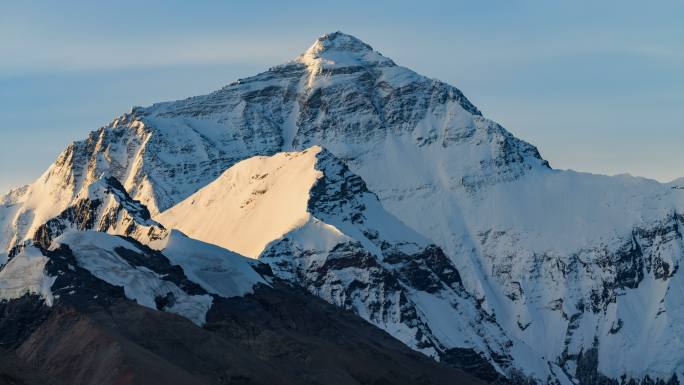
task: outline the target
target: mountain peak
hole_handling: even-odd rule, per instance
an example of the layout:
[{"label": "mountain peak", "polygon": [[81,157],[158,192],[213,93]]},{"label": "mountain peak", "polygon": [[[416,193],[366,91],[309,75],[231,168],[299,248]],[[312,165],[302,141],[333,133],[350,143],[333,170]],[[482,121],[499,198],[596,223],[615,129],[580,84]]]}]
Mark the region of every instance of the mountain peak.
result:
[{"label": "mountain peak", "polygon": [[309,49],[307,52],[311,51],[322,52],[334,50],[354,52],[373,51],[372,47],[354,36],[346,34],[340,31],[329,33],[327,33],[319,37]]},{"label": "mountain peak", "polygon": [[383,56],[377,52],[368,44],[353,36],[338,31],[332,33],[324,34],[317,39],[314,44],[296,59],[308,66],[321,67],[341,67],[356,66],[370,64],[391,66],[395,65],[392,60]]}]

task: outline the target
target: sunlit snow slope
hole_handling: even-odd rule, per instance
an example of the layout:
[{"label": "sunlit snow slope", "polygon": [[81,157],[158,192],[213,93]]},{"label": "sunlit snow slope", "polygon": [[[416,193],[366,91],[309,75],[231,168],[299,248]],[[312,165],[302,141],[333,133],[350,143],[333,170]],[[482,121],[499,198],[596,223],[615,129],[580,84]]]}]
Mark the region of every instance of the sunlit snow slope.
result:
[{"label": "sunlit snow slope", "polygon": [[321,174],[315,167],[317,149],[302,153],[281,153],[271,157],[256,157],[240,162],[225,172],[213,182],[177,205],[155,218],[169,228],[177,228],[192,237],[219,245],[255,259],[260,254],[268,243],[307,222],[310,216],[307,210],[309,191]]}]

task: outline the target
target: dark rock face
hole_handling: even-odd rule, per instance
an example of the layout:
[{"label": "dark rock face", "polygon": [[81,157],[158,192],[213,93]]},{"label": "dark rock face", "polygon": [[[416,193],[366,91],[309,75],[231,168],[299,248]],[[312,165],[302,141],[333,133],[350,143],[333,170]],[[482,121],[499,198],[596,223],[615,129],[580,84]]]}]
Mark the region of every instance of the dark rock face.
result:
[{"label": "dark rock face", "polygon": [[429,293],[433,293],[439,291],[445,285],[450,288],[456,290],[463,290],[461,278],[458,271],[438,246],[431,245],[417,253],[410,255],[389,247],[385,254],[384,261],[392,265],[399,266],[398,273],[417,290],[425,291]]},{"label": "dark rock face", "polygon": [[10,301],[0,301],[0,348],[5,349],[11,349],[15,348],[22,342],[48,317],[50,310],[41,298],[35,295],[26,295],[18,299]]},{"label": "dark rock face", "polygon": [[57,379],[46,376],[39,371],[35,366],[29,365],[19,359],[13,351],[0,348],[0,385],[69,385]]}]

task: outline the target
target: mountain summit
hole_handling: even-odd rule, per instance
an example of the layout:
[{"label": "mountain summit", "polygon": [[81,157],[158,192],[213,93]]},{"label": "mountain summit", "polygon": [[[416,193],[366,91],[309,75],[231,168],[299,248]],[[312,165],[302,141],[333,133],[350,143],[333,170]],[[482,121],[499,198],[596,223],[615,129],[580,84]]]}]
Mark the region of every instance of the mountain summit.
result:
[{"label": "mountain summit", "polygon": [[312,46],[295,60],[316,68],[341,68],[369,64],[387,66],[395,66],[394,62],[373,50],[371,46],[353,36],[338,32],[326,34],[318,38]]},{"label": "mountain summit", "polygon": [[[257,270],[272,272],[263,280],[282,280],[366,319],[410,347],[446,364],[468,370],[488,381],[546,384],[629,384],[676,383],[684,371],[684,307],[682,265],[684,254],[684,189],[629,175],[612,177],[552,169],[533,146],[486,117],[456,88],[395,64],[355,37],[338,32],[322,36],[297,59],[227,85],[211,94],[135,108],[69,146],[37,181],[0,199],[0,262],[4,269],[31,266],[53,266],[52,274],[31,274],[44,279],[18,286],[45,294],[55,271],[72,272],[62,264],[70,254],[53,242],[58,234],[68,241],[72,231],[96,230],[134,239],[136,253],[158,261],[154,266],[137,266],[133,275],[150,268],[165,278],[174,260],[186,273],[175,272],[173,285],[163,282],[146,288],[147,303],[157,289],[172,287],[175,297],[160,297],[159,309],[179,310],[178,297],[205,307],[191,313],[196,323],[211,318],[213,304],[223,301],[213,291],[187,283],[195,278],[220,286],[211,272],[230,251],[213,251],[211,258],[181,249],[162,258],[144,247],[156,248],[175,227],[218,247],[234,248],[254,259]],[[15,301],[18,292],[15,286],[5,288],[5,297]],[[239,266],[249,265],[241,256]]]}]

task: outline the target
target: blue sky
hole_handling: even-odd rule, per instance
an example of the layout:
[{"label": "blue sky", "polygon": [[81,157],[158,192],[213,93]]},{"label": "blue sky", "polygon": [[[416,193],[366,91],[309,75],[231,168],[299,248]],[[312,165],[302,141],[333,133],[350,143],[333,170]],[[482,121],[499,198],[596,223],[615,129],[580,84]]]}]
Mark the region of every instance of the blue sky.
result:
[{"label": "blue sky", "polygon": [[205,93],[295,57],[323,33],[340,30],[357,36],[399,64],[458,86],[483,112],[517,135],[535,144],[554,167],[609,174],[628,173],[668,181],[684,174],[684,1],[367,1],[326,1],[298,2],[268,1],[129,1],[103,2],[83,1],[37,2],[0,0],[0,192],[35,179],[71,141],[79,139],[134,106]]}]

